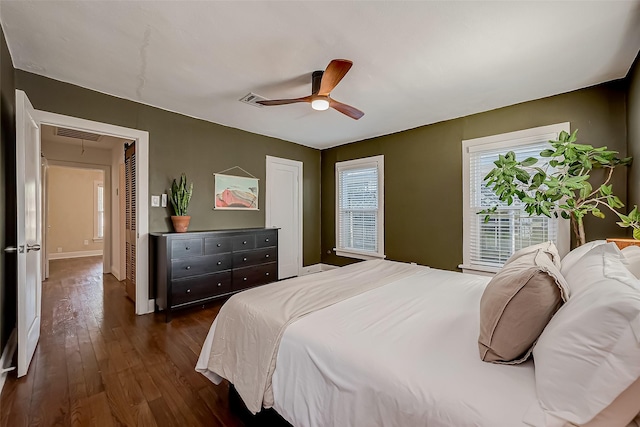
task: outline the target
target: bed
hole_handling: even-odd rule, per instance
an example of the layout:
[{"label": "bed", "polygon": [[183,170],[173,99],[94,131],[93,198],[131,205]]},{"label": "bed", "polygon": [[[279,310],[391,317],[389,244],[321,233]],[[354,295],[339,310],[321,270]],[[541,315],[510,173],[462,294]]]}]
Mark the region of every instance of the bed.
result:
[{"label": "bed", "polygon": [[[259,406],[272,407],[286,420],[296,427],[359,426],[398,426],[461,427],[465,426],[494,427],[545,426],[545,418],[537,397],[534,364],[532,360],[516,365],[500,365],[483,362],[478,356],[479,302],[490,278],[389,261],[376,260],[363,262],[327,272],[291,279],[248,291],[235,297],[251,319],[262,317],[263,308],[259,308],[266,294],[291,285],[299,295],[301,289],[318,289],[320,283],[341,287],[358,277],[364,282],[376,280],[362,292],[357,291],[321,302],[319,307],[297,313],[293,320],[281,324],[282,331],[259,351],[236,350],[231,365],[233,372],[212,362],[221,356],[215,352],[216,329],[220,329],[220,316],[214,321],[195,369],[217,384],[225,377],[232,383],[252,384],[253,390],[238,390],[241,396],[251,411],[256,412]],[[260,327],[243,325],[250,332],[240,332],[238,339],[252,345],[261,340]],[[252,364],[265,364],[269,351],[273,352],[273,369],[264,383]],[[235,334],[227,333],[223,340],[235,340]],[[247,366],[248,372],[235,373]],[[283,305],[288,307],[293,302],[288,300]]]}]

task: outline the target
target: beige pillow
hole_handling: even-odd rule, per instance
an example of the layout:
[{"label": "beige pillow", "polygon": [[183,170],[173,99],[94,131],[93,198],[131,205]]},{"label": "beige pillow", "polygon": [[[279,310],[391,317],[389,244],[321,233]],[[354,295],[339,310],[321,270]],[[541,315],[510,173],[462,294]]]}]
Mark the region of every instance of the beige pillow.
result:
[{"label": "beige pillow", "polygon": [[568,297],[568,286],[559,271],[544,250],[539,249],[534,252],[524,254],[506,264],[487,285],[480,302],[480,333],[478,341],[481,360],[489,362],[515,364],[523,362],[528,358],[536,341],[549,321]]}]

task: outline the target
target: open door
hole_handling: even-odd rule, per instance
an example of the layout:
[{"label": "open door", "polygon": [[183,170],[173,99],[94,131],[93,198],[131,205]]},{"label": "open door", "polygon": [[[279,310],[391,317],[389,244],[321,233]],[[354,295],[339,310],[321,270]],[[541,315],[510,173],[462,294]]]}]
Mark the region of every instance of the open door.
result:
[{"label": "open door", "polygon": [[127,296],[135,302],[136,300],[136,244],[137,240],[136,221],[136,170],[135,141],[129,144],[125,144],[125,247],[125,262],[126,266],[125,287]]},{"label": "open door", "polygon": [[17,318],[18,344],[17,373],[18,377],[26,375],[40,336],[41,302],[42,283],[40,254],[42,233],[42,206],[40,173],[41,169],[40,154],[40,129],[35,117],[35,111],[24,91],[16,90],[16,157],[17,211]]}]

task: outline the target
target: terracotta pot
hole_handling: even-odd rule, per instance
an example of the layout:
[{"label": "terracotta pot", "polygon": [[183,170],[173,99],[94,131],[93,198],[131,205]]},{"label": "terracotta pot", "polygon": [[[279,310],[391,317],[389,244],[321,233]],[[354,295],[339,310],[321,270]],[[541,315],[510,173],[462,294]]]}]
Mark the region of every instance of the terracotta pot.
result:
[{"label": "terracotta pot", "polygon": [[187,231],[191,216],[171,216],[171,218],[175,232],[182,233]]}]

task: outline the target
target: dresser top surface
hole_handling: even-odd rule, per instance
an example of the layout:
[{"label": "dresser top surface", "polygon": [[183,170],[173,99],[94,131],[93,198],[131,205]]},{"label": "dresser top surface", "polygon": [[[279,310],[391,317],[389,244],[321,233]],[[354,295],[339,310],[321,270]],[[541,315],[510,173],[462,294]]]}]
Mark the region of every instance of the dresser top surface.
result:
[{"label": "dresser top surface", "polygon": [[230,234],[228,235],[256,232],[275,231],[280,229],[276,227],[270,227],[266,228],[262,228],[251,228],[231,229],[209,230],[195,231],[191,231],[183,233],[171,232],[153,232],[149,233],[150,236],[159,237],[198,237],[203,236],[214,233],[217,234]]}]

